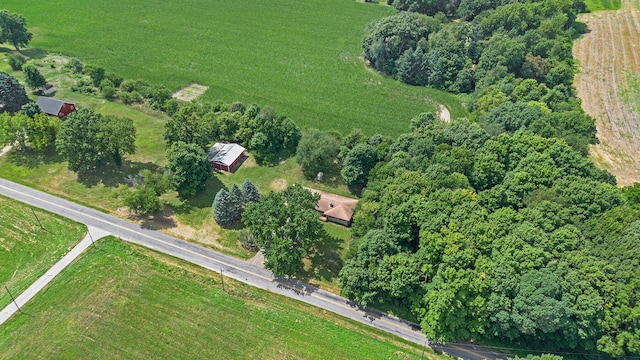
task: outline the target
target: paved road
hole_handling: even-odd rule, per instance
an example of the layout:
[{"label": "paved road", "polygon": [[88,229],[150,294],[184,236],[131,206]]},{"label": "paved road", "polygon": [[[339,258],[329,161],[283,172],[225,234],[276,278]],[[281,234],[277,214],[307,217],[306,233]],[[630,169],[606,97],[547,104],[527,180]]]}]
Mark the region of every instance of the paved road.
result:
[{"label": "paved road", "polygon": [[[429,343],[417,325],[375,310],[361,309],[349,300],[298,281],[274,277],[270,271],[253,266],[240,260],[164,234],[144,228],[101,212],[0,178],[0,194],[69,218],[93,227],[104,230],[127,241],[185,260],[216,272],[221,272],[226,276],[259,288],[300,300],[362,323],[369,325],[421,345]],[[456,357],[474,360],[504,358],[503,355],[467,344],[450,344],[446,346],[431,344],[431,347]]]},{"label": "paved road", "polygon": [[21,308],[56,277],[59,273],[69,265],[92,244],[92,242],[110,234],[103,230],[89,226],[87,235],[68,253],[48,270],[45,274],[38,279],[27,289],[16,297],[15,301],[6,306],[0,313],[0,326]]}]

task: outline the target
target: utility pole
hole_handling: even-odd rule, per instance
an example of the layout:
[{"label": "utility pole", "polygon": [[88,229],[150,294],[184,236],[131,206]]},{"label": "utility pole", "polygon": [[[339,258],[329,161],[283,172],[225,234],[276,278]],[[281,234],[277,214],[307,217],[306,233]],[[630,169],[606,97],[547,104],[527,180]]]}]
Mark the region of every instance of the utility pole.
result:
[{"label": "utility pole", "polygon": [[424,358],[425,349],[426,349],[427,340],[426,339],[423,347],[422,355],[421,356],[421,360],[425,359]]},{"label": "utility pole", "polygon": [[90,229],[88,229],[88,234],[91,240],[93,247],[96,248],[96,246],[91,234]]},{"label": "utility pole", "polygon": [[220,269],[220,273],[221,277],[222,287],[223,292],[225,292],[224,283],[223,273],[222,273],[223,271],[221,267]]},{"label": "utility pole", "polygon": [[22,312],[15,299],[12,295],[6,285],[5,288],[7,292],[17,308],[20,313],[22,313]]},{"label": "utility pole", "polygon": [[43,226],[38,217],[33,209],[34,208],[30,208],[33,214],[42,230],[45,230],[46,232],[46,228]]}]

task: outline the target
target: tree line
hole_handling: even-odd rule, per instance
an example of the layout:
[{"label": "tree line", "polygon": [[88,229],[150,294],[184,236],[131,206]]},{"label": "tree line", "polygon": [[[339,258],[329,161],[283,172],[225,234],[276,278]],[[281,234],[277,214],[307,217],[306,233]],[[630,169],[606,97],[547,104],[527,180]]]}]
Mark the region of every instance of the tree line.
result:
[{"label": "tree line", "polygon": [[399,137],[391,146],[385,160],[377,163],[370,172],[366,190],[356,212],[352,232],[355,240],[349,259],[340,273],[342,293],[366,307],[385,303],[403,307],[412,312],[429,338],[442,341],[465,339],[489,339],[547,349],[600,352],[612,355],[637,355],[640,338],[638,324],[640,286],[640,186],[618,189],[613,175],[600,169],[561,139],[542,137],[527,129],[492,136],[476,123],[460,121],[449,124],[430,120],[430,115],[414,118],[412,131]]},{"label": "tree line", "polygon": [[[583,25],[576,21],[576,15],[586,10],[583,0],[552,0],[516,2],[482,1],[396,0],[392,4],[399,10],[398,14],[375,21],[368,25],[363,41],[364,57],[373,68],[409,84],[424,85],[451,92],[471,94],[467,105],[470,110],[477,110],[474,115],[478,121],[487,121],[491,126],[491,132],[512,131],[521,124],[495,120],[494,114],[489,116],[492,110],[502,105],[500,112],[516,104],[520,107],[531,106],[530,112],[539,112],[538,117],[544,117],[550,112],[556,113],[553,118],[533,121],[532,127],[541,135],[563,137],[573,148],[586,154],[589,145],[596,142],[594,121],[582,111],[572,86],[574,67],[571,51],[573,39],[583,31]],[[579,121],[581,126],[570,126],[572,121]]]}]

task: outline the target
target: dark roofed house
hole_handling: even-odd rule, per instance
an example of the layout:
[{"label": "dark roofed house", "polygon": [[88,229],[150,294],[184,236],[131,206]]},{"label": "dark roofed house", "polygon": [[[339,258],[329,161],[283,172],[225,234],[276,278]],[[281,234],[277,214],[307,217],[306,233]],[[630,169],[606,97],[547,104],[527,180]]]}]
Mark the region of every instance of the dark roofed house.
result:
[{"label": "dark roofed house", "polygon": [[320,191],[312,188],[305,188],[315,194],[319,194],[321,196],[315,209],[323,215],[328,222],[332,222],[347,226],[351,225],[355,208],[358,203],[358,200]]},{"label": "dark roofed house", "polygon": [[37,104],[42,112],[47,114],[51,116],[56,116],[61,119],[65,117],[76,110],[75,104],[70,102],[53,98],[43,97],[38,97]]},{"label": "dark roofed house", "polygon": [[231,172],[241,163],[244,158],[244,154],[245,148],[237,144],[232,143],[228,144],[217,143],[209,149],[208,156],[214,169],[223,170]]}]

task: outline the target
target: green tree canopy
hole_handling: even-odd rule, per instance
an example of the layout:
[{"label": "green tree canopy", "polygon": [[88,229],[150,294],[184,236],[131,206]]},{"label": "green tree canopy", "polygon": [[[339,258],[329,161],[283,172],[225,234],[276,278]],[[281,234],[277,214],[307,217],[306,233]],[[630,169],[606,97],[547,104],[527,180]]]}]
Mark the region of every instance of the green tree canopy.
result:
[{"label": "green tree canopy", "polygon": [[68,163],[69,169],[73,171],[84,171],[92,169],[102,164],[105,159],[113,160],[115,166],[120,166],[124,155],[135,153],[136,130],[131,119],[111,116],[103,116],[90,109],[80,109],[66,117],[62,123],[56,141],[56,148],[58,152]]},{"label": "green tree canopy", "polygon": [[27,118],[27,130],[30,144],[36,151],[41,153],[54,145],[60,126],[60,120],[56,117],[49,116],[40,112],[33,115],[35,116]]},{"label": "green tree canopy", "polygon": [[245,179],[240,188],[244,198],[244,204],[246,205],[250,203],[259,202],[261,197],[258,189],[249,179]]},{"label": "green tree canopy", "polygon": [[0,71],[0,112],[7,112],[12,114],[21,110],[21,107],[29,102],[25,89],[16,79]]},{"label": "green tree canopy", "polygon": [[302,265],[302,260],[306,255],[320,235],[322,228],[315,207],[320,195],[314,195],[309,191],[298,185],[291,185],[281,192],[271,192],[263,197],[259,202],[248,204],[243,215],[243,223],[249,226],[259,245],[263,249],[265,258],[265,266],[278,276],[289,275],[295,275]]},{"label": "green tree canopy", "polygon": [[187,143],[191,143],[196,144],[204,149],[211,140],[211,125],[205,121],[204,116],[206,110],[199,106],[192,104],[184,104],[165,124],[164,138],[168,146],[180,141]]},{"label": "green tree canopy", "polygon": [[298,145],[296,155],[297,161],[301,166],[304,176],[309,179],[315,178],[319,172],[325,172],[331,167],[337,156],[339,151],[339,142],[333,135],[316,129],[308,129],[303,132],[302,137]]},{"label": "green tree canopy", "polygon": [[167,168],[170,171],[174,187],[181,196],[192,196],[205,188],[206,181],[212,176],[211,165],[205,152],[202,147],[196,144],[189,144],[179,141],[174,143],[168,148],[166,153],[168,161]]},{"label": "green tree canopy", "polygon": [[365,185],[368,179],[370,170],[374,167],[377,161],[374,149],[371,145],[365,144],[358,144],[350,151],[344,160],[341,174],[345,182],[350,185],[356,184],[357,185]]},{"label": "green tree canopy", "polygon": [[126,186],[123,190],[124,193],[123,198],[123,204],[129,207],[131,211],[141,214],[149,214],[158,213],[162,208],[162,204],[158,196],[153,189],[142,186],[136,186],[135,190],[129,190]]},{"label": "green tree canopy", "polygon": [[59,132],[56,141],[56,148],[61,157],[67,161],[69,170],[74,171],[84,171],[92,169],[98,166],[103,161],[102,146],[98,137],[102,120],[102,116],[91,109],[85,108],[74,112],[67,116],[61,124]]},{"label": "green tree canopy", "polygon": [[212,205],[212,212],[214,220],[221,226],[225,227],[231,225],[237,219],[233,213],[232,209],[233,205],[228,192],[223,188],[218,191],[215,196]]},{"label": "green tree canopy", "polygon": [[119,117],[109,115],[102,117],[100,131],[97,138],[102,145],[102,150],[105,156],[110,157],[114,162],[116,166],[121,166],[124,155],[135,153],[136,148],[135,144],[136,136],[136,129],[133,122],[130,118]]},{"label": "green tree canopy", "polygon": [[26,145],[27,135],[27,123],[29,119],[26,115],[20,113],[13,115],[6,112],[0,114],[0,146],[11,145],[17,145],[19,149],[24,149]]},{"label": "green tree canopy", "polygon": [[30,88],[35,89],[43,86],[47,83],[44,77],[37,68],[37,67],[32,64],[26,64],[22,67],[25,77],[25,82]]},{"label": "green tree canopy", "polygon": [[33,36],[26,28],[26,21],[22,15],[5,10],[0,10],[0,43],[10,42],[18,51],[20,46],[26,46]]}]

